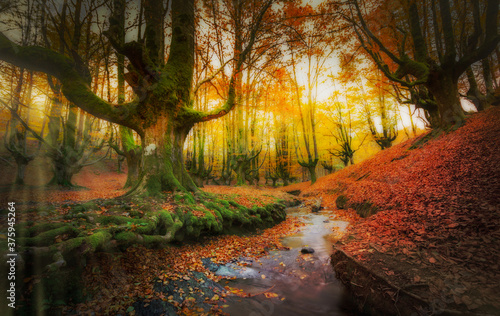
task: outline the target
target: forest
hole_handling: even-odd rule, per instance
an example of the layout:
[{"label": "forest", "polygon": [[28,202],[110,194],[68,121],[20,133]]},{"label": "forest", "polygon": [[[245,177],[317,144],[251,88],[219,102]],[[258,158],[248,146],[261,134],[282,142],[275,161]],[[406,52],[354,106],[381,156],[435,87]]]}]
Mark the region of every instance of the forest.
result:
[{"label": "forest", "polygon": [[500,314],[500,71],[499,0],[109,0],[0,0],[0,198],[1,312],[6,315],[496,315]]}]

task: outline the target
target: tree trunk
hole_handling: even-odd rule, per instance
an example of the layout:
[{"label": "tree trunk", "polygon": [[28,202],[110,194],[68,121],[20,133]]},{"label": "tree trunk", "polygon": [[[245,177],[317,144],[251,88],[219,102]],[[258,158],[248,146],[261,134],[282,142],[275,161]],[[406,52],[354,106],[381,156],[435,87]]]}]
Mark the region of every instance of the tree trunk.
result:
[{"label": "tree trunk", "polygon": [[134,186],[138,182],[140,173],[140,168],[142,152],[141,147],[135,144],[132,130],[123,126],[119,126],[122,147],[123,149],[123,153],[125,156],[127,164],[127,179],[124,188],[129,188]]},{"label": "tree trunk", "polygon": [[165,114],[159,116],[155,123],[151,126],[145,129],[143,140],[143,170],[140,183],[134,191],[138,190],[139,193],[151,196],[160,194],[163,191],[196,191],[197,187],[187,172],[184,165],[184,160],[182,152],[185,140],[189,131],[192,126],[176,126],[172,119]]},{"label": "tree trunk", "polygon": [[130,188],[132,187],[138,182],[140,173],[141,155],[141,151],[139,150],[132,150],[125,152],[127,164],[127,179],[124,188]]},{"label": "tree trunk", "polygon": [[16,160],[17,166],[17,172],[16,177],[15,184],[23,185],[24,183],[24,177],[25,171],[27,164],[20,163],[17,161]]},{"label": "tree trunk", "polygon": [[315,164],[307,167],[308,170],[310,174],[311,180],[311,185],[315,183],[317,179],[316,168],[316,164]]},{"label": "tree trunk", "polygon": [[458,91],[457,81],[453,79],[452,75],[447,73],[437,72],[432,77],[426,85],[429,90],[435,98],[440,116],[440,122],[439,126],[442,128],[446,128],[453,125],[462,125],[465,117],[461,104]]},{"label": "tree trunk", "polygon": [[62,156],[61,159],[53,161],[53,172],[54,174],[52,179],[48,185],[59,185],[65,187],[73,187],[72,180],[73,175],[77,173],[80,170],[74,170],[70,165],[71,162],[67,160]]},{"label": "tree trunk", "polygon": [[238,186],[245,185],[246,183],[246,177],[247,161],[245,156],[241,154],[242,155],[237,155],[240,157],[235,157],[234,160],[233,170],[235,171],[237,177],[237,181],[236,185]]}]

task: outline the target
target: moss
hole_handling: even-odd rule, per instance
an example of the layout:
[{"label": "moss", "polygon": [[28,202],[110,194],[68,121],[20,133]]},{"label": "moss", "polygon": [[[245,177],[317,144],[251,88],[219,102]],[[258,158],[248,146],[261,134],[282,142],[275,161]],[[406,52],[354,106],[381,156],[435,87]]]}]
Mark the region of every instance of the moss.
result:
[{"label": "moss", "polygon": [[185,204],[190,205],[196,205],[197,202],[196,202],[195,198],[191,192],[184,192],[186,193],[175,194],[174,197],[174,201]]},{"label": "moss", "polygon": [[166,246],[168,241],[166,237],[165,236],[157,235],[149,236],[151,235],[146,235],[141,237],[143,237],[143,243],[146,247],[151,248],[155,248],[162,247]]},{"label": "moss", "polygon": [[161,218],[159,214],[152,217],[147,220],[143,219],[138,220],[134,220],[135,225],[141,225],[136,228],[136,232],[142,234],[153,234],[155,231],[161,219]]},{"label": "moss", "polygon": [[129,223],[134,223],[139,222],[140,224],[141,220],[139,219],[133,219],[128,217],[122,216],[101,216],[96,219],[96,221],[103,225],[107,225],[111,224],[122,225]]},{"label": "moss", "polygon": [[166,226],[171,226],[174,224],[174,220],[172,217],[171,213],[167,211],[162,211],[158,212],[158,214],[160,217],[161,223]]},{"label": "moss", "polygon": [[43,297],[42,301],[44,305],[39,310],[43,310],[50,311],[49,314],[59,314],[57,311],[68,304],[82,302],[84,298],[83,291],[83,287],[80,269],[74,265],[70,265],[72,266],[62,270],[51,271],[47,273],[42,277],[41,281],[32,292],[33,294],[37,293]]},{"label": "moss", "polygon": [[162,179],[161,175],[149,175],[146,182],[146,189],[149,196],[156,196],[161,193],[162,189]]},{"label": "moss", "polygon": [[[35,236],[41,233],[46,231],[55,229],[64,226],[68,225],[68,223],[54,222],[50,223],[43,223],[37,224],[32,227],[27,229],[29,236]],[[18,225],[18,229],[22,229],[19,227]]]},{"label": "moss", "polygon": [[234,207],[239,207],[240,205],[234,201],[228,201],[229,205],[233,206]]},{"label": "moss", "polygon": [[120,245],[124,245],[124,244],[128,246],[138,242],[137,234],[134,233],[130,231],[124,231],[115,235],[114,238]]},{"label": "moss", "polygon": [[96,203],[92,202],[84,202],[86,203],[82,203],[81,206],[85,208],[88,211],[92,211],[99,210],[99,206]]},{"label": "moss", "polygon": [[80,237],[74,238],[62,243],[53,249],[60,249],[63,253],[64,257],[68,253],[81,246],[80,254],[86,254],[84,253],[94,252],[110,240],[112,236],[108,230],[103,229],[95,232],[94,234],[86,237]]},{"label": "moss", "polygon": [[25,238],[19,238],[18,241],[20,245],[29,246],[47,246],[51,245],[55,243],[55,238],[60,235],[67,234],[71,236],[77,235],[78,231],[75,227],[65,224],[67,225],[57,228],[43,232],[39,234],[35,237]]}]

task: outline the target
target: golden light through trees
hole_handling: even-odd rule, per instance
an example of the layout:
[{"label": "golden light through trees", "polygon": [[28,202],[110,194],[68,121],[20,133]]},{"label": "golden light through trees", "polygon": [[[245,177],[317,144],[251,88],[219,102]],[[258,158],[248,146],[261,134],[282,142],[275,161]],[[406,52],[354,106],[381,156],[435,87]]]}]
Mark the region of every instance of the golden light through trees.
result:
[{"label": "golden light through trees", "polygon": [[[393,11],[387,9],[395,1],[357,1],[348,3],[328,1],[200,1],[184,4],[180,2],[83,0],[58,4],[39,0],[25,0],[0,12],[5,21],[0,38],[2,110],[2,135],[6,135],[2,162],[19,167],[16,183],[22,183],[22,173],[34,153],[46,160],[51,147],[54,170],[63,170],[56,154],[68,157],[69,147],[75,159],[67,162],[58,184],[71,185],[70,169],[102,158],[110,145],[116,149],[109,156],[117,159],[117,152],[126,157],[131,173],[127,187],[139,183],[141,192],[183,189],[194,190],[205,183],[268,184],[287,184],[293,181],[312,179],[364,159],[378,150],[417,134],[426,125],[437,127],[458,123],[463,114],[459,98],[470,100],[480,110],[498,101],[498,34],[487,27],[496,24],[498,1],[493,0],[462,4],[441,0],[401,1]],[[440,94],[432,75],[443,76],[451,95]],[[460,27],[451,25],[447,19],[456,15],[464,22]],[[154,174],[139,176],[153,169],[164,175],[157,179]],[[103,143],[89,140],[112,136]],[[468,36],[468,41],[459,37],[460,31]],[[30,149],[36,142],[41,151]],[[453,106],[447,108],[447,100],[452,100]],[[160,154],[159,147],[169,149]],[[154,161],[148,156],[150,152],[156,157]]]}]

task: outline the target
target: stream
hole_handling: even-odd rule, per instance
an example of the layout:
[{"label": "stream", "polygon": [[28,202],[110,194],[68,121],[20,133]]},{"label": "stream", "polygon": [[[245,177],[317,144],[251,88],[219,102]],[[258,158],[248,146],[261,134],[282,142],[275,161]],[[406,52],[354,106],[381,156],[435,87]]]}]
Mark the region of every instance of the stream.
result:
[{"label": "stream", "polygon": [[[306,224],[298,234],[282,238],[283,245],[290,248],[289,250],[271,251],[268,256],[255,260],[242,258],[239,265],[232,263],[214,268],[214,273],[223,276],[231,277],[235,279],[225,279],[219,282],[222,287],[229,287],[234,291],[242,290],[252,297],[227,296],[223,311],[233,315],[357,315],[355,307],[347,292],[336,278],[330,262],[330,256],[333,251],[331,237],[333,227],[337,227],[341,230],[345,229],[348,223],[330,217],[332,213],[326,210],[311,214],[310,208],[296,207],[287,209],[287,216],[297,216]],[[304,254],[300,253],[303,247],[310,247],[314,249],[314,254]],[[247,265],[241,268],[241,264]]]}]

